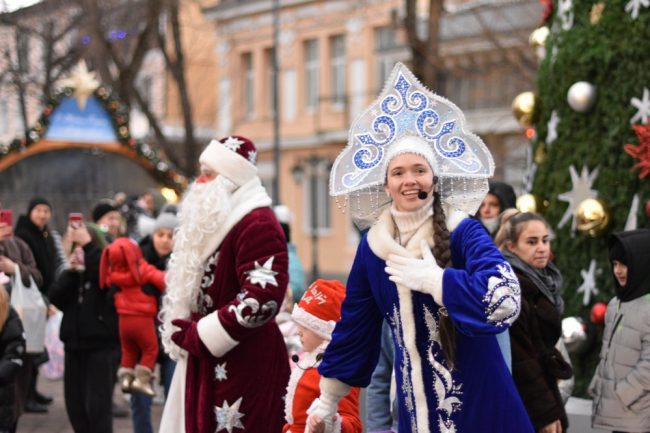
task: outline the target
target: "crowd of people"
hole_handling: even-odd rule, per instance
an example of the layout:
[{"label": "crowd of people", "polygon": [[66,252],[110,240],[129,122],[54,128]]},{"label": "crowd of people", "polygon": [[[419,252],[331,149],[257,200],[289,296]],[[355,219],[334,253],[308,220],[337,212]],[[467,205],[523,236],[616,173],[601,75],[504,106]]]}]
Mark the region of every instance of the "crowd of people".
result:
[{"label": "crowd of people", "polygon": [[[348,433],[430,432],[563,433],[569,429],[565,404],[572,388],[572,366],[563,346],[561,323],[564,312],[562,272],[553,263],[551,227],[542,215],[515,210],[514,190],[503,182],[487,182],[492,159],[485,145],[471,133],[455,138],[471,142],[471,164],[451,164],[452,159],[463,155],[432,146],[430,136],[415,126],[381,142],[375,163],[353,146],[346,147],[332,169],[332,194],[374,188],[387,198],[359,202],[356,209],[367,223],[346,283],[322,279],[306,282],[290,236],[291,213],[284,205],[274,208],[257,174],[255,143],[239,135],[212,141],[199,156],[200,174],[187,190],[178,208],[168,205],[155,210],[152,193],[101,201],[93,207],[90,221],[71,216],[63,237],[49,226],[53,206],[45,198],[34,198],[15,226],[0,221],[0,432],[15,432],[22,412],[46,412],[51,398],[37,391],[39,365],[47,361],[47,352],[27,343],[34,330],[26,308],[12,298],[18,290],[38,290],[46,307],[37,314],[63,313],[59,334],[65,353],[63,384],[66,412],[75,433],[112,433],[115,385],[129,396],[135,433],[152,433],[151,406],[156,393],[154,371],[159,371],[165,402],[159,432]],[[593,426],[615,432],[641,433],[650,431],[650,230],[638,230],[612,234],[608,248],[615,294],[607,310],[601,359],[589,389],[594,398]],[[374,108],[382,122],[405,126],[421,100],[447,105],[413,81],[396,89],[392,102]],[[361,118],[352,127],[358,134],[376,129],[377,118]],[[359,409],[361,388],[367,388],[366,409]],[[477,172],[486,173],[485,182],[471,178]],[[413,85],[418,93],[408,96],[403,89]],[[408,81],[410,72],[401,70],[401,79]]]}]

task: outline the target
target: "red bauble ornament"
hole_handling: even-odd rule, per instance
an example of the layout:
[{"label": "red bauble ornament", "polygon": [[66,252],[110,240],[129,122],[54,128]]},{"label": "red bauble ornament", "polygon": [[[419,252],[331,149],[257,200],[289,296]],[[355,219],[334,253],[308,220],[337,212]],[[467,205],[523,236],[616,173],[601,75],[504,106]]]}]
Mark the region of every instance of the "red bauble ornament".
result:
[{"label": "red bauble ornament", "polygon": [[603,325],[604,323],[605,315],[607,310],[607,306],[604,302],[599,302],[594,304],[591,310],[590,317],[591,322],[596,325]]}]

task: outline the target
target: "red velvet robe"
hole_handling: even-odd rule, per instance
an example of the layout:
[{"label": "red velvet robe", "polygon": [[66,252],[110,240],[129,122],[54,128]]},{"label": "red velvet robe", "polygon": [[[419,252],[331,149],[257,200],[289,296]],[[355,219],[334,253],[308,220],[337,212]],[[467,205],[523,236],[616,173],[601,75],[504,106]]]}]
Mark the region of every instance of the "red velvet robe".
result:
[{"label": "red velvet robe", "polygon": [[253,210],[239,221],[225,237],[219,249],[208,261],[202,283],[199,312],[192,315],[192,320],[199,321],[199,337],[211,353],[201,357],[188,355],[185,401],[185,423],[187,432],[198,433],[242,432],[251,433],[278,433],[282,430],[285,388],[289,377],[289,369],[286,346],[274,318],[282,302],[288,283],[288,257],[286,241],[282,230],[270,208],[264,207]]}]

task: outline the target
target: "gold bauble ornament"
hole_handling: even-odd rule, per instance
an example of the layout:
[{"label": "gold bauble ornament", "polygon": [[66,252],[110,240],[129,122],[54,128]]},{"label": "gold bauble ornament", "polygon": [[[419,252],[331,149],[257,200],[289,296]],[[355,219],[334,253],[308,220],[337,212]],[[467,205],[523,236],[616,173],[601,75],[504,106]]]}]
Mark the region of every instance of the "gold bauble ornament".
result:
[{"label": "gold bauble ornament", "polygon": [[546,157],[546,151],[543,143],[540,142],[535,152],[534,158],[534,162],[539,165],[543,163]]},{"label": "gold bauble ornament", "polygon": [[588,198],[581,202],[576,209],[576,229],[580,232],[594,237],[603,232],[608,225],[611,219],[609,210],[604,201],[599,199]]},{"label": "gold bauble ornament", "polygon": [[547,39],[550,33],[548,26],[543,26],[536,29],[530,34],[529,39],[529,43],[531,47],[535,48],[540,47],[544,47]]},{"label": "gold bauble ornament", "polygon": [[542,202],[539,197],[538,197],[533,194],[528,193],[522,195],[517,198],[516,203],[516,208],[521,212],[539,212],[542,207]]},{"label": "gold bauble ornament", "polygon": [[593,5],[590,14],[590,24],[595,25],[599,23],[602,17],[605,8],[605,4],[602,2],[600,2]]},{"label": "gold bauble ornament", "polygon": [[529,91],[528,92],[524,92],[515,97],[512,103],[512,111],[515,118],[522,126],[531,126],[534,112],[535,110],[535,94]]}]

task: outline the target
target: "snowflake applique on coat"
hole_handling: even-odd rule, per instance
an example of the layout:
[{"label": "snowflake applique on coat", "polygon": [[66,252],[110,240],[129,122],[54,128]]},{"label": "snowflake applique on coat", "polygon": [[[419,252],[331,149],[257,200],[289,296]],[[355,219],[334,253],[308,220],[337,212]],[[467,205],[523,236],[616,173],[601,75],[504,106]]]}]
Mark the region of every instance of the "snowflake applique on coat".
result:
[{"label": "snowflake applique on coat", "polygon": [[267,283],[277,287],[278,285],[277,281],[275,277],[278,273],[278,272],[272,270],[273,260],[274,262],[274,256],[272,256],[261,266],[257,260],[254,264],[255,268],[244,273],[248,275],[247,280],[251,282],[251,284],[257,284],[265,290]]}]

